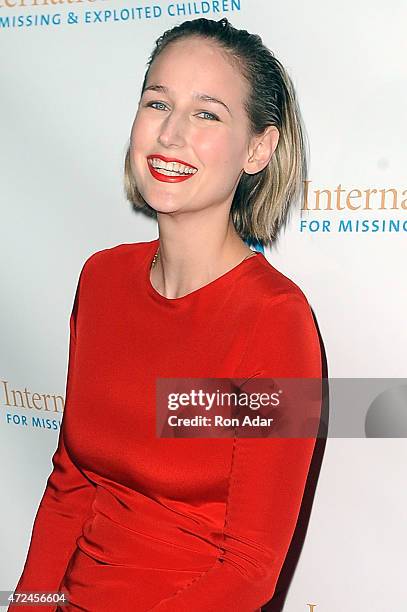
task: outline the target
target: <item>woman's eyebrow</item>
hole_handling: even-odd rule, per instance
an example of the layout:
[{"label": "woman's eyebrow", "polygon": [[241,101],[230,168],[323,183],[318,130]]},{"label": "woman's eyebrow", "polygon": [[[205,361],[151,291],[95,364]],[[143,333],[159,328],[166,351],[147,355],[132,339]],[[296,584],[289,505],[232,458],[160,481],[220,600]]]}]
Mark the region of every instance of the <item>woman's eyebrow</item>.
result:
[{"label": "woman's eyebrow", "polygon": [[[198,92],[193,92],[193,97],[196,99],[207,102],[214,103],[221,105],[227,110],[230,115],[232,115],[231,111],[226,104],[222,101],[210,95]],[[145,88],[143,92],[151,90],[152,91],[159,91],[164,93],[168,95],[169,90],[165,85],[151,85]]]}]

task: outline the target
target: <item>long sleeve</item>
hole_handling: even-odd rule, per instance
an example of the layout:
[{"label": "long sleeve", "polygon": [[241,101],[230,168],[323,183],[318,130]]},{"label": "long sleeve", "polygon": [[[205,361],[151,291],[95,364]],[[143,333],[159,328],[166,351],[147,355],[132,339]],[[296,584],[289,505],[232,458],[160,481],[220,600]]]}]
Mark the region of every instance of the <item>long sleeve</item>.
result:
[{"label": "long sleeve", "polygon": [[[65,447],[64,436],[64,417],[63,415],[57,448],[52,458],[53,469],[50,475],[34,521],[29,549],[22,573],[14,592],[39,591],[54,592],[58,590],[70,558],[76,546],[76,541],[80,534],[81,527],[90,509],[93,500],[95,487],[77,467],[72,461]],[[77,290],[74,306],[70,319],[69,357],[66,390],[65,412],[70,409],[70,393],[75,362],[76,337],[75,326],[75,316],[78,294]],[[27,611],[32,609],[32,606],[18,606],[10,605],[9,610]],[[56,610],[56,604],[40,607],[41,611],[52,612]]]},{"label": "long sleeve", "polygon": [[[221,554],[212,568],[187,586],[151,609],[157,612],[252,612],[271,599],[295,529],[315,443],[315,438],[235,438]],[[249,350],[249,361],[260,378],[285,377],[290,378],[321,378],[321,359],[319,341],[309,305],[302,293],[294,292],[266,300],[256,324]]]}]

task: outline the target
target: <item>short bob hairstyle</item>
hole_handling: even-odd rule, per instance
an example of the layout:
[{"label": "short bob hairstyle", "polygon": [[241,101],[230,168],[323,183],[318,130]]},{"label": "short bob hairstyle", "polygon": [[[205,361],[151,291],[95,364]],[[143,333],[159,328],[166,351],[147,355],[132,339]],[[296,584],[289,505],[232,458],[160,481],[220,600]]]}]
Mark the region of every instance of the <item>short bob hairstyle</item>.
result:
[{"label": "short bob hairstyle", "polygon": [[[155,58],[171,43],[189,37],[199,37],[217,43],[226,56],[240,71],[249,84],[249,95],[245,103],[249,124],[250,135],[261,135],[268,126],[276,126],[279,131],[279,142],[267,166],[255,175],[243,172],[235,192],[230,211],[235,229],[242,239],[249,244],[269,245],[275,240],[281,227],[285,226],[289,211],[298,198],[302,200],[308,165],[305,132],[293,84],[286,70],[270,50],[264,45],[260,36],[234,28],[225,17],[218,21],[200,18],[184,22],[166,31],[156,40],[154,49],[148,61],[141,94],[146,86],[150,67]],[[156,218],[158,214],[143,198],[139,191],[131,168],[129,143],[125,158],[124,171],[124,189],[127,200],[133,204],[135,210],[142,210],[149,216]]]}]

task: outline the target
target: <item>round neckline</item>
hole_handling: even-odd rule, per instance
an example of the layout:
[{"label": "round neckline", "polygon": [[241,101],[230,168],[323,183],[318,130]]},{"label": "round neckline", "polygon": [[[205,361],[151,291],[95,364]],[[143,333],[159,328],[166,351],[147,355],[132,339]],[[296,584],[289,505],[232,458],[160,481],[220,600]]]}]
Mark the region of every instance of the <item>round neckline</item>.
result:
[{"label": "round neckline", "polygon": [[252,260],[257,260],[258,256],[263,254],[259,251],[253,251],[254,255],[245,258],[232,268],[213,280],[206,284],[182,296],[175,298],[169,298],[159,293],[152,284],[150,277],[151,265],[159,243],[159,239],[156,239],[151,242],[151,250],[146,258],[145,263],[144,277],[147,293],[154,298],[159,301],[166,304],[175,304],[209,290],[213,287],[221,284],[226,280],[234,276],[236,272],[240,271],[241,267],[248,262]]}]

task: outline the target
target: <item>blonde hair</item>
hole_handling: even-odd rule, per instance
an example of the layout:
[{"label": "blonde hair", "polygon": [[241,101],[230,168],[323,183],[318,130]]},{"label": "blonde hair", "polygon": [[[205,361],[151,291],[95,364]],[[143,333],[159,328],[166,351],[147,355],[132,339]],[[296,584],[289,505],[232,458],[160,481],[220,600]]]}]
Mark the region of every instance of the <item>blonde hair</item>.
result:
[{"label": "blonde hair", "polygon": [[[278,144],[267,166],[256,174],[242,174],[233,198],[230,212],[235,229],[242,239],[250,244],[258,242],[263,246],[275,241],[280,230],[287,223],[290,211],[297,200],[302,201],[308,166],[307,143],[302,119],[293,83],[285,68],[268,48],[264,45],[260,36],[233,27],[226,18],[217,21],[201,18],[185,22],[168,30],[156,40],[154,49],[150,56],[142,88],[143,94],[151,64],[167,45],[181,39],[198,36],[216,42],[229,59],[237,65],[249,85],[249,94],[245,104],[251,135],[261,135],[268,126],[276,126],[279,132]],[[148,205],[138,190],[130,162],[130,147],[129,143],[124,162],[124,189],[127,200],[133,204],[134,208],[156,218],[156,211]]]}]

